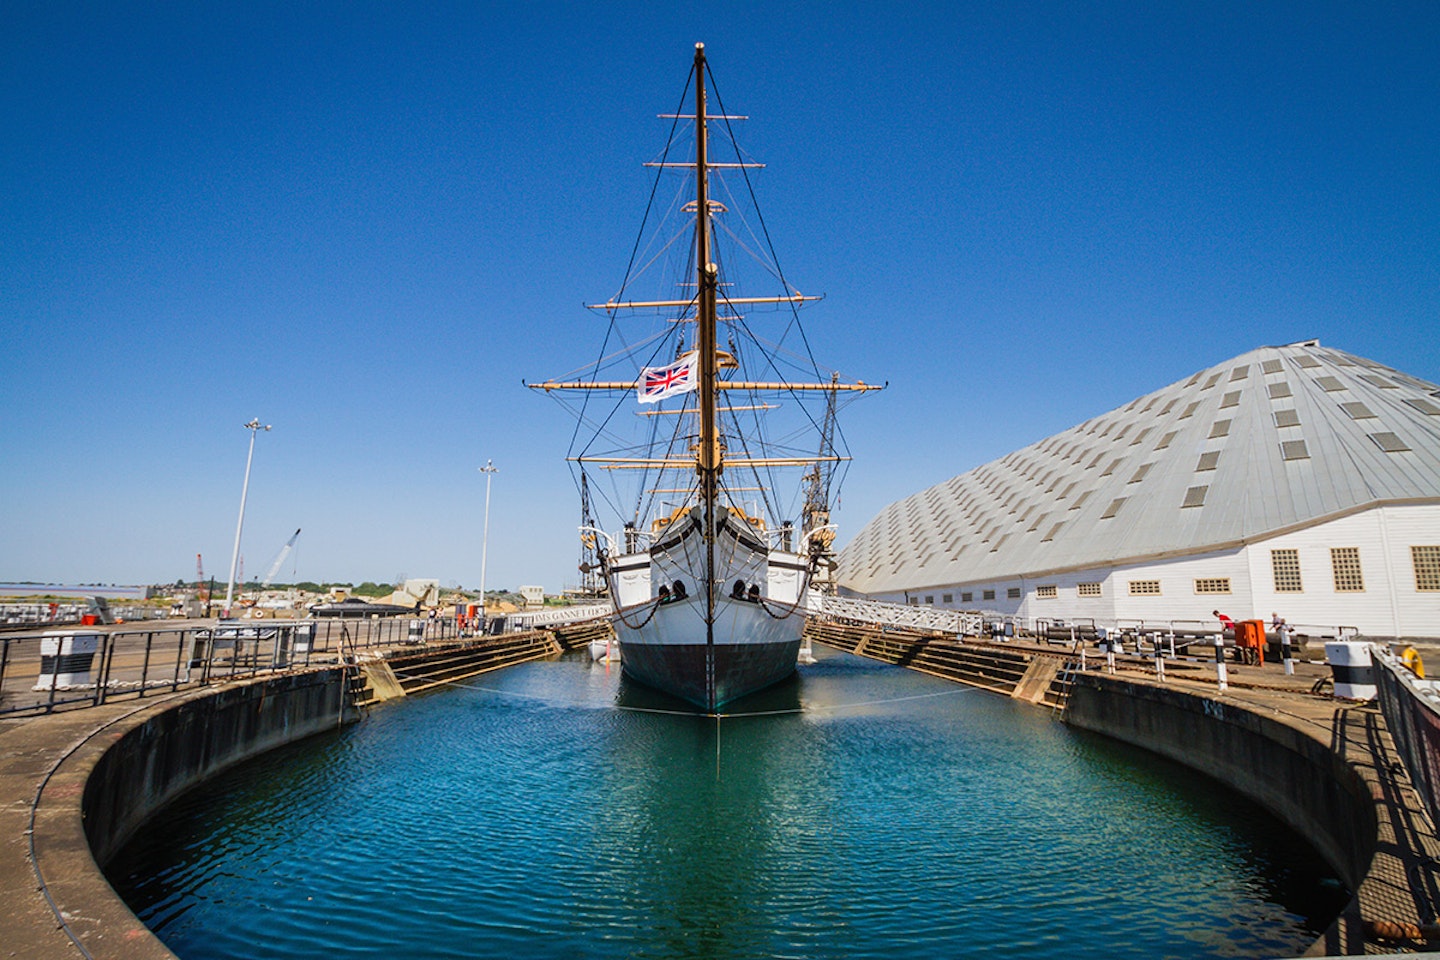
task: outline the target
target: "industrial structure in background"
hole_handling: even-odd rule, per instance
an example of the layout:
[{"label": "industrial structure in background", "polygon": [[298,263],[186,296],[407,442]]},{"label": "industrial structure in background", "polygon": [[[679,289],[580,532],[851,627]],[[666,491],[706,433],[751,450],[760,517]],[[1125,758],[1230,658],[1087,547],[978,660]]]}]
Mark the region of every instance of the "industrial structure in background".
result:
[{"label": "industrial structure in background", "polygon": [[1211,622],[1216,609],[1238,620],[1278,615],[1295,624],[1347,627],[1371,637],[1440,636],[1440,386],[1314,341],[1252,350],[1058,434],[891,504],[868,523],[841,553],[839,579],[845,592],[894,602],[977,611],[1004,617],[1102,623],[1188,619]]}]

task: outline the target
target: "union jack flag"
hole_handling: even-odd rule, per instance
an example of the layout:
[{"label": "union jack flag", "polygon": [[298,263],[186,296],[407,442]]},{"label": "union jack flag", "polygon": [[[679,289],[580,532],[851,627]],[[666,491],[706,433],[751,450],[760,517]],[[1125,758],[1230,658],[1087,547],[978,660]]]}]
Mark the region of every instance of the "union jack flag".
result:
[{"label": "union jack flag", "polygon": [[637,386],[638,399],[639,403],[652,403],[677,394],[693,391],[698,387],[697,370],[698,355],[693,353],[687,357],[667,366],[644,368]]}]

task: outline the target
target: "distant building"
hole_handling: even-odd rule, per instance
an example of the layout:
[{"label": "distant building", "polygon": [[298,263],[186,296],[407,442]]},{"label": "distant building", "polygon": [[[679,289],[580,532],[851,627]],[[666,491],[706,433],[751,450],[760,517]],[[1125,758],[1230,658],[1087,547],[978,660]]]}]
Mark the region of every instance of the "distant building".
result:
[{"label": "distant building", "polygon": [[1440,387],[1366,359],[1309,342],[1253,350],[1072,428],[892,504],[868,523],[840,555],[839,582],[845,591],[875,598],[1036,619],[1131,621],[1211,620],[1216,609],[1238,619],[1283,616],[1293,625],[1321,628],[1353,627],[1369,636],[1440,637]]},{"label": "distant building", "polygon": [[520,586],[519,591],[527,608],[543,606],[545,596],[543,586]]}]

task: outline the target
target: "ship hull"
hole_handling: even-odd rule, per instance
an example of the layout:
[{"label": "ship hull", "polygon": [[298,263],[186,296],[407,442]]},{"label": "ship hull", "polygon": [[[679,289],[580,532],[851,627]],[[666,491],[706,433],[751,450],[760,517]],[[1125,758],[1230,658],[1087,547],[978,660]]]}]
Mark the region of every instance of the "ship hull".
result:
[{"label": "ship hull", "polygon": [[[698,597],[653,607],[653,616],[633,628],[622,618],[616,622],[623,670],[629,678],[709,710],[777,683],[795,673],[804,618],[796,613],[778,619],[757,602],[722,599],[717,606],[713,643],[706,643],[703,603]],[[714,704],[709,703],[709,677],[714,676]],[[641,618],[652,611],[637,612]]]},{"label": "ship hull", "polygon": [[[710,548],[704,541],[704,511],[697,506],[671,524],[649,551],[618,559],[611,571],[618,578],[615,596],[624,604],[614,617],[623,668],[629,678],[710,710],[779,682],[795,672],[803,627],[804,557],[767,549],[750,525],[726,511],[719,516]],[[705,591],[712,588],[715,598],[707,610]]]}]

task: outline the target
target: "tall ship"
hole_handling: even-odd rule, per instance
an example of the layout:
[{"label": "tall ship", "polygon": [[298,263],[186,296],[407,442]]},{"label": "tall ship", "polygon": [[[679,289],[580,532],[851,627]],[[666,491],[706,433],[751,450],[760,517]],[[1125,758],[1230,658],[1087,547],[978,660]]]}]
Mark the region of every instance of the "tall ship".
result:
[{"label": "tall ship", "polygon": [[[708,68],[703,44],[698,44],[679,110],[663,116],[671,130],[661,154],[645,165],[656,172],[649,203],[619,293],[589,308],[606,316],[610,324],[596,361],[573,374],[529,385],[558,399],[579,422],[568,458],[581,498],[582,574],[599,578],[614,607],[613,619],[624,675],[715,713],[726,703],[776,683],[795,672],[810,591],[825,589],[833,565],[830,505],[848,460],[835,415],[844,402],[881,387],[850,381],[816,363],[800,322],[801,308],[822,297],[801,294],[785,278],[754,200],[751,171],[761,167],[739,148],[733,130],[745,117],[726,113]],[[766,288],[741,287],[746,271],[761,275]]]}]

